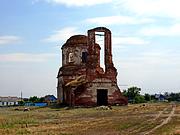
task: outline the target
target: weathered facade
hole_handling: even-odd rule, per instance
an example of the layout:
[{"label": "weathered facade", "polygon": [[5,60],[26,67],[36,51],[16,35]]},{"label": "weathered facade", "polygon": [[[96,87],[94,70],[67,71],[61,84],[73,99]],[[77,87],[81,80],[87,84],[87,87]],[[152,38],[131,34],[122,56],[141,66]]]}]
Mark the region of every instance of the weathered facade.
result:
[{"label": "weathered facade", "polygon": [[[123,97],[117,84],[117,71],[113,64],[112,57],[111,33],[111,31],[104,27],[98,27],[87,31],[89,32],[87,36],[83,35],[77,35],[70,37],[62,47],[62,67],[60,67],[57,78],[58,78],[57,92],[58,102],[67,104],[72,106],[77,105],[87,106],[104,105],[112,105],[116,104],[125,105],[127,104],[127,98]],[[101,47],[96,42],[96,32],[102,32],[104,37],[104,54],[105,72],[100,65],[100,51]]]}]

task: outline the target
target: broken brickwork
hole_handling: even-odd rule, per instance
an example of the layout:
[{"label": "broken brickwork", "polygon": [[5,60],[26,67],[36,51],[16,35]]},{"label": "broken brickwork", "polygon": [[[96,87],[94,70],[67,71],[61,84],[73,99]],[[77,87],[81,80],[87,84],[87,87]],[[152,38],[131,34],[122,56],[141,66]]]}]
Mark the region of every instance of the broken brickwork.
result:
[{"label": "broken brickwork", "polygon": [[[81,35],[77,35],[70,37],[62,47],[62,67],[60,67],[57,78],[58,78],[57,93],[59,103],[64,103],[72,106],[76,105],[85,106],[108,105],[115,105],[113,104],[126,105],[128,100],[122,95],[120,90],[117,84],[117,71],[113,64],[112,57],[111,31],[104,27],[98,27],[87,31],[89,36]],[[96,32],[102,32],[104,37],[104,55],[105,71],[100,65],[100,52],[101,48],[99,44],[97,44],[95,39],[96,37]]]}]

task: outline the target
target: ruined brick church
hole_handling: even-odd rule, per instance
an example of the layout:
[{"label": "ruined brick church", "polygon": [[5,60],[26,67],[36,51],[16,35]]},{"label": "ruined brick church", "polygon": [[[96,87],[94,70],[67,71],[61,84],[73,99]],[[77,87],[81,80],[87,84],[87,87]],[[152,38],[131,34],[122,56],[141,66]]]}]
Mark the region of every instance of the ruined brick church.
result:
[{"label": "ruined brick church", "polygon": [[[120,90],[117,84],[117,71],[113,64],[112,57],[111,31],[104,27],[98,27],[93,29],[88,30],[88,35],[75,35],[70,37],[62,47],[62,67],[60,67],[57,78],[58,78],[57,91],[58,103],[66,104],[72,106],[86,106],[107,105],[113,105],[117,104],[122,105],[127,105],[127,99],[122,95]],[[104,39],[104,55],[105,71],[100,65],[100,51],[101,49],[100,45],[96,43],[96,35],[97,31],[103,33]]]}]

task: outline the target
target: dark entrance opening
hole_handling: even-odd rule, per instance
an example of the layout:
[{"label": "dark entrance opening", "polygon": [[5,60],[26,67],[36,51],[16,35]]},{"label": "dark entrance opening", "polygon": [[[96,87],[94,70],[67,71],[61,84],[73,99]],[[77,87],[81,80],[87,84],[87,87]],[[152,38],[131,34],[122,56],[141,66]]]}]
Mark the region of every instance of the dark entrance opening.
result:
[{"label": "dark entrance opening", "polygon": [[108,105],[108,90],[106,89],[98,89],[97,92],[97,105],[99,106],[104,105]]}]

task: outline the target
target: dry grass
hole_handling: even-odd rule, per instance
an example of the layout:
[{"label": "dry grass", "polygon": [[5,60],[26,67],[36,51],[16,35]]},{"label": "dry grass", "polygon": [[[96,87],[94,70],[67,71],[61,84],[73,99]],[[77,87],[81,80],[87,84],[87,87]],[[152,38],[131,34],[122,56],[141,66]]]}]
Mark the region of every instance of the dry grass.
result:
[{"label": "dry grass", "polygon": [[[121,107],[116,106],[111,110],[98,110],[95,108],[82,108],[70,109],[68,110],[64,108],[55,109],[49,108],[33,108],[27,112],[23,112],[21,108],[19,111],[15,111],[15,108],[0,108],[0,134],[6,135],[26,135],[24,134],[33,135],[142,135],[162,123],[163,120],[167,118],[172,109],[172,105],[167,103],[153,103],[151,104],[142,105],[137,105],[119,106]],[[170,122],[154,131],[152,134],[159,135],[180,135],[180,106],[178,103],[175,112]]]}]

